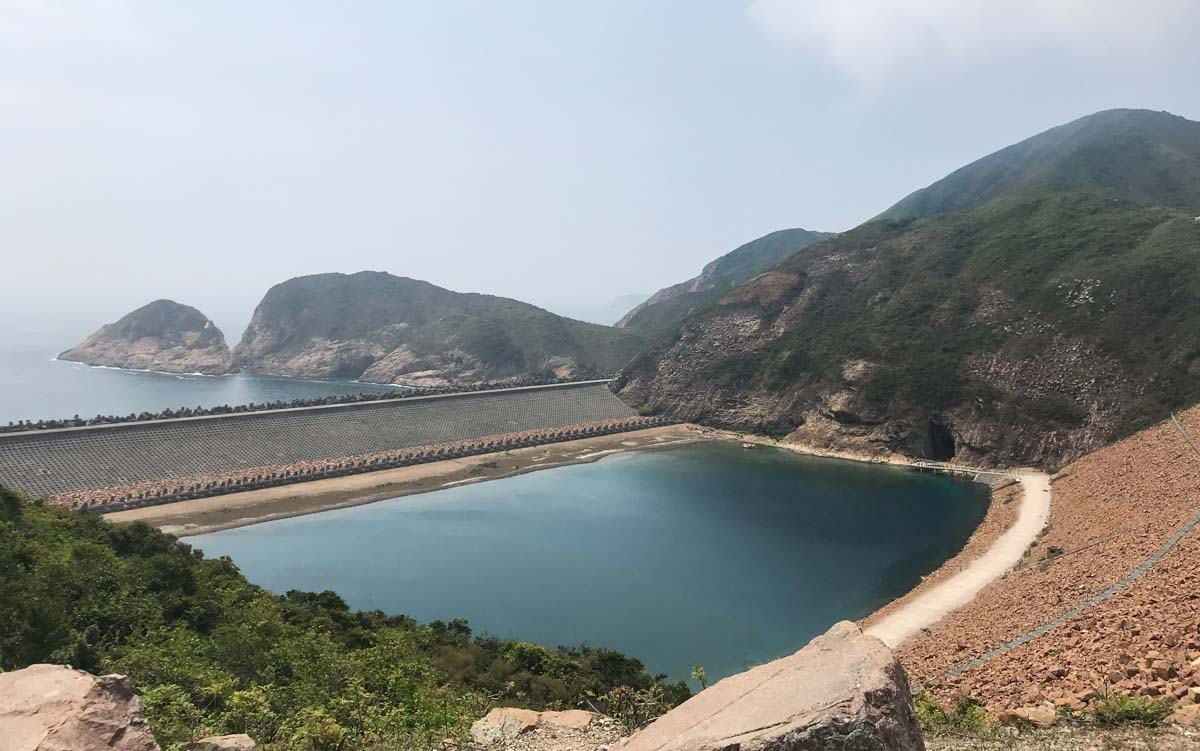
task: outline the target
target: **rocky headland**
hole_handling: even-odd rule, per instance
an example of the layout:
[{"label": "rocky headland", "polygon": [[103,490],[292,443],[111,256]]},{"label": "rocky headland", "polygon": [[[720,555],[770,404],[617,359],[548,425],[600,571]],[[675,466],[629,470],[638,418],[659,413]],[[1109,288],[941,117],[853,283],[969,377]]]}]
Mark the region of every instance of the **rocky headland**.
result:
[{"label": "rocky headland", "polygon": [[1058,466],[1161,420],[1169,410],[1200,402],[1200,221],[1200,124],[1161,111],[1113,110],[1082,118],[986,157],[901,201],[880,218],[818,243],[719,295],[715,301],[683,319],[623,371],[617,384],[627,402],[692,422],[761,433],[828,448],[1005,466]]},{"label": "rocky headland", "polygon": [[183,374],[221,375],[234,372],[232,356],[221,331],[199,310],[170,300],[160,299],[135,310],[113,323],[107,324],[74,347],[59,354],[58,359],[92,365]]},{"label": "rocky headland", "polygon": [[250,371],[292,376],[355,378],[368,382],[434,386],[537,377],[558,378],[604,377],[616,372],[644,346],[640,337],[628,331],[568,319],[516,300],[479,294],[453,292],[423,281],[377,272],[361,272],[354,274],[323,274],[292,279],[271,288],[261,302],[234,353],[236,363]]}]

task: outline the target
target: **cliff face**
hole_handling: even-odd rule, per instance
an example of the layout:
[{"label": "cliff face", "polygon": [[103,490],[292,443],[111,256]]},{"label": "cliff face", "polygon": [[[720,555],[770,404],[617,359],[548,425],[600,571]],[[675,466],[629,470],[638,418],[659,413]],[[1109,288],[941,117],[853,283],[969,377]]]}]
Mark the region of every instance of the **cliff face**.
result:
[{"label": "cliff face", "polygon": [[493,296],[453,292],[422,281],[376,272],[351,274],[324,274],[293,279],[273,287],[260,303],[235,354],[236,362],[249,370],[294,376],[358,378],[368,382],[432,385],[494,381],[531,376],[572,377],[604,376],[615,372],[640,350],[643,341],[632,333],[564,318],[526,303]]},{"label": "cliff face", "polygon": [[[1163,418],[1168,409],[1200,401],[1200,220],[1200,194],[1178,186],[1200,186],[1200,125],[1165,114],[1121,112],[1096,115],[1070,129],[1075,139],[1050,131],[1052,143],[1026,142],[1022,153],[1041,153],[1042,160],[1007,163],[1006,181],[1015,186],[967,210],[956,211],[958,194],[937,184],[897,208],[919,203],[930,217],[877,220],[820,243],[722,295],[715,305],[692,317],[626,368],[617,384],[628,401],[661,409],[680,418],[776,434],[823,446],[983,463],[1048,465],[1067,460]],[[995,155],[954,173],[955,183],[986,185],[998,159]],[[1131,172],[1148,176],[1131,192],[1122,183]],[[955,197],[943,214],[937,194]],[[1160,157],[1150,166],[1139,163],[1148,154]],[[1176,208],[1158,203],[1175,195]]]},{"label": "cliff face", "polygon": [[774,232],[743,245],[706,265],[698,276],[681,283],[662,289],[631,310],[617,322],[616,326],[650,336],[659,335],[669,330],[689,314],[710,305],[731,288],[767,270],[787,257],[820,240],[827,238],[831,234],[801,229],[789,229]]},{"label": "cliff face", "polygon": [[152,370],[171,373],[197,373],[217,375],[233,372],[232,357],[220,330],[197,309],[168,300],[158,300],[131,312],[115,323],[105,325],[78,345],[58,355],[58,359],[112,367]]}]

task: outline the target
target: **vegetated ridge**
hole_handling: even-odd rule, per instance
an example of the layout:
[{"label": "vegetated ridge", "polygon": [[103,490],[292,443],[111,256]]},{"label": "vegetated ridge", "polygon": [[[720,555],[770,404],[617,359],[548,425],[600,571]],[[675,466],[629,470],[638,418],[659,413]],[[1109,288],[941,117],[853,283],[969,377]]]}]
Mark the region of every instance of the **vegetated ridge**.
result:
[{"label": "vegetated ridge", "polygon": [[8,671],[39,663],[68,664],[91,673],[126,673],[144,702],[153,733],[165,750],[174,751],[191,739],[222,733],[249,733],[264,749],[359,749],[432,747],[446,738],[460,738],[491,701],[541,708],[575,707],[587,699],[608,710],[612,701],[657,702],[670,707],[690,695],[684,683],[668,685],[646,673],[640,661],[597,647],[549,649],[539,645],[473,634],[462,619],[421,625],[406,616],[351,610],[336,594],[290,591],[280,597],[248,583],[229,558],[209,559],[187,545],[142,523],[112,525],[99,517],[28,501],[0,486],[0,670]]},{"label": "vegetated ridge", "polygon": [[357,378],[366,382],[441,385],[531,377],[561,378],[604,377],[617,371],[643,347],[642,338],[630,332],[561,317],[529,304],[496,296],[450,291],[426,282],[379,272],[366,271],[353,274],[324,274],[295,278],[272,287],[257,307],[250,324],[234,353],[236,362],[247,370],[291,376]]},{"label": "vegetated ridge", "polygon": [[877,219],[815,245],[722,295],[716,304],[691,316],[626,368],[617,383],[623,397],[649,411],[664,410],[678,418],[764,432],[818,445],[985,463],[1051,465],[1067,460],[1164,418],[1168,409],[1200,400],[1200,124],[1166,113],[1117,109],[1095,114],[995,153],[904,199]]},{"label": "vegetated ridge", "polygon": [[176,373],[226,374],[233,371],[232,356],[221,331],[200,310],[166,299],[159,299],[135,310],[113,323],[107,324],[74,347],[59,354],[58,359],[95,365]]},{"label": "vegetated ridge", "polygon": [[654,337],[670,330],[689,314],[714,303],[729,289],[765,271],[791,255],[832,234],[802,229],[787,229],[773,232],[743,245],[707,264],[698,276],[681,283],[662,289],[628,312],[617,322],[616,326]]}]

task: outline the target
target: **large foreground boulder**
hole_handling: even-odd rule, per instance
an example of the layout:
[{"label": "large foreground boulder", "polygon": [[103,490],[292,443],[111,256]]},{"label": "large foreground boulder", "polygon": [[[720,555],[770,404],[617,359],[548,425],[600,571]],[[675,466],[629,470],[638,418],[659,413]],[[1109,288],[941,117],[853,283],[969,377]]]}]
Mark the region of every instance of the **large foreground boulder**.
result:
[{"label": "large foreground boulder", "polygon": [[159,747],[152,736],[139,699],[124,676],[112,675],[99,677],[59,665],[38,664],[11,673],[0,673],[0,751],[159,751]]},{"label": "large foreground boulder", "polygon": [[912,704],[909,684],[904,670],[888,648],[876,638],[864,635],[854,623],[841,622],[794,654],[722,680],[671,711],[620,744],[620,751],[923,751],[924,745]]}]

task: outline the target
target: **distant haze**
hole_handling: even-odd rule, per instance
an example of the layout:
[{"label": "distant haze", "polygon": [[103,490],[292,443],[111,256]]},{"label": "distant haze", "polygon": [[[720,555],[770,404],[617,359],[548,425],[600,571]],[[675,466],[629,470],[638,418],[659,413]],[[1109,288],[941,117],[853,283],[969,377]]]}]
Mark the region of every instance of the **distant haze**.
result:
[{"label": "distant haze", "polygon": [[0,206],[0,250],[5,286],[0,315],[81,314],[78,335],[162,296],[201,308],[236,342],[255,304],[272,284],[300,274],[371,269],[423,279],[453,289],[516,297],[565,314],[611,324],[620,313],[613,300],[682,282],[715,257],[777,228],[844,231],[968,161],[1057,124],[1109,107],[1147,107],[1199,119],[1200,5],[1192,0],[990,0],[797,0],[477,2],[317,4],[285,1],[178,3],[125,0],[0,0],[0,159],[6,178]]}]

